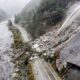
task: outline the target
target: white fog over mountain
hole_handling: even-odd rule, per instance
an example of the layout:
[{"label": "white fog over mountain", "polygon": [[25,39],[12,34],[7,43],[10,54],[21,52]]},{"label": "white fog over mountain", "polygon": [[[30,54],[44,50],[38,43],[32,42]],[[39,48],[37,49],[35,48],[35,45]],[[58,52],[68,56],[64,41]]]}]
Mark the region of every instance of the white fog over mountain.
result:
[{"label": "white fog over mountain", "polygon": [[13,15],[21,11],[23,9],[21,8],[25,8],[23,7],[31,0],[0,0],[0,8],[7,12],[8,14],[12,16]]}]

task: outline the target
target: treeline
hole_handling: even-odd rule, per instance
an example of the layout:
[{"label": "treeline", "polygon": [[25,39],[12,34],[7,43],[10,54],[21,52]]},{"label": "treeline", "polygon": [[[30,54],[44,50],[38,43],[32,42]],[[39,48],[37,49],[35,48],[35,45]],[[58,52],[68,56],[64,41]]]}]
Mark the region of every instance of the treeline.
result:
[{"label": "treeline", "polygon": [[35,38],[39,37],[39,36],[44,34],[46,31],[46,30],[51,28],[51,25],[53,28],[53,24],[54,25],[61,21],[64,17],[66,10],[67,7],[66,7],[69,2],[76,1],[74,0],[41,0],[43,1],[39,0],[35,1],[36,0],[32,0],[31,3],[28,4],[24,9],[20,15],[18,13],[18,17],[16,14],[15,18],[15,22],[18,23],[22,24],[22,26],[26,28],[27,31],[31,34],[33,38]]}]

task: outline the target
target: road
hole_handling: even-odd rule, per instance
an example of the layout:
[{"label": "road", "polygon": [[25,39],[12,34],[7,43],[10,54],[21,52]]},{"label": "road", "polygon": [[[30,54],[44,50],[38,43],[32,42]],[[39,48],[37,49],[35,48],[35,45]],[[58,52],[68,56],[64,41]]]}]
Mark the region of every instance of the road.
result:
[{"label": "road", "polygon": [[25,29],[21,26],[17,24],[15,24],[14,19],[14,17],[12,17],[11,20],[15,28],[19,30],[21,34],[21,36],[23,40],[24,43],[25,41],[25,43],[30,41],[31,39],[30,33],[29,35],[28,32],[25,30],[27,29]]},{"label": "road", "polygon": [[20,31],[22,39],[23,39],[23,42],[29,42],[31,39],[30,35],[28,34],[26,30],[19,25],[15,25],[16,28]]},{"label": "road", "polygon": [[51,66],[51,65],[45,62],[45,60],[39,58],[32,63],[33,70],[35,77],[36,80],[61,80],[61,79],[55,71]]}]

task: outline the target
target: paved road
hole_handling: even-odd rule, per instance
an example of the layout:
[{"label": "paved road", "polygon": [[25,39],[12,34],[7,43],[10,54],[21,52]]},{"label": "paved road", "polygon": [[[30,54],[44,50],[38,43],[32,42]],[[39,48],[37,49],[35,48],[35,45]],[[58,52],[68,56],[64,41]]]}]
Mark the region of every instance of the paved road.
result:
[{"label": "paved road", "polygon": [[16,29],[18,29],[20,31],[22,39],[23,39],[23,42],[27,43],[28,42],[32,39],[31,38],[30,34],[28,34],[27,30],[21,26],[14,23],[14,17],[12,17],[11,20]]},{"label": "paved road", "polygon": [[29,42],[31,39],[31,37],[24,28],[18,25],[15,25],[16,28],[20,31],[22,39],[23,39],[23,42]]},{"label": "paved road", "polygon": [[32,67],[33,65],[33,70],[36,80],[61,80],[61,79],[57,74],[55,71],[55,69],[54,71],[50,64],[46,63],[43,59],[39,59],[39,58],[33,62]]}]

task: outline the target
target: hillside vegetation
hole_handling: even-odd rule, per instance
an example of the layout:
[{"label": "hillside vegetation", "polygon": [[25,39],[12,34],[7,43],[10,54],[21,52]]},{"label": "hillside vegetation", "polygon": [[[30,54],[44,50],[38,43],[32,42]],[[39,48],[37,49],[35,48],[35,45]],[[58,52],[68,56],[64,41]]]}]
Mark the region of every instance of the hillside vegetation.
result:
[{"label": "hillside vegetation", "polygon": [[68,3],[71,3],[77,0],[36,0],[38,1],[34,0],[31,0],[31,2],[25,6],[25,7],[21,13],[17,15],[15,15],[15,23],[19,23],[22,24],[23,27],[31,34],[33,38],[36,38],[44,34],[44,32],[45,34],[47,30],[51,28],[58,23],[63,20],[67,7]]}]

